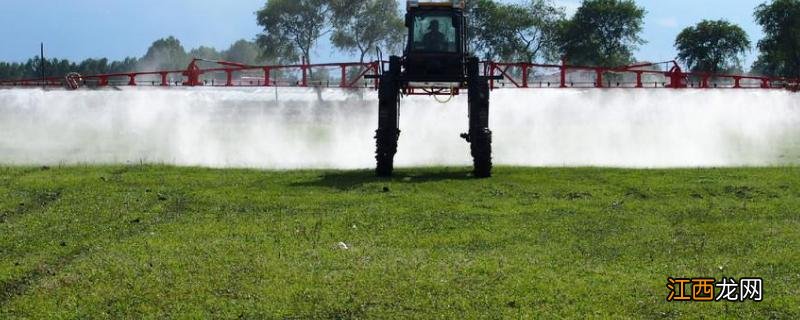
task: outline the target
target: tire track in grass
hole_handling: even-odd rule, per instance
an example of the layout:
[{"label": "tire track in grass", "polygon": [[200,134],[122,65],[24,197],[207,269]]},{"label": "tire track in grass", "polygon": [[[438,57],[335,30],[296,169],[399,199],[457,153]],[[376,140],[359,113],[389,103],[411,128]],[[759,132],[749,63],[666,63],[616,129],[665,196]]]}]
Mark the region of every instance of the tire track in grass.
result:
[{"label": "tire track in grass", "polygon": [[21,191],[24,193],[28,194],[25,201],[21,202],[13,209],[5,209],[0,212],[0,223],[4,223],[15,217],[43,211],[50,207],[60,199],[63,193],[63,189],[42,189],[38,190]]},{"label": "tire track in grass", "polygon": [[[22,192],[28,193],[27,200],[21,203],[14,209],[0,211],[0,224],[8,223],[9,221],[13,223],[14,218],[30,214],[42,213],[59,201],[63,194],[62,189],[41,189],[43,190],[24,191]],[[11,251],[11,243],[0,243],[0,255],[7,256],[7,252]],[[4,282],[0,282],[0,293],[5,293],[4,287],[5,288]]]},{"label": "tire track in grass", "polygon": [[52,263],[41,263],[34,269],[29,271],[22,276],[18,278],[2,282],[0,282],[0,306],[4,306],[14,298],[22,295],[27,292],[31,286],[39,282],[46,277],[56,275],[68,265],[70,264],[89,250],[86,246],[72,250],[69,254],[61,256]]},{"label": "tire track in grass", "polygon": [[[6,188],[8,194],[12,190],[12,186],[19,178],[24,176],[30,173],[37,171],[32,168],[22,168],[6,167],[2,167],[0,170],[0,187]],[[9,216],[11,211],[15,210],[13,201],[6,203],[5,202],[9,199],[4,199],[5,201],[0,202],[0,223],[2,223],[4,216]],[[4,195],[0,194],[0,196],[11,196],[9,195]]]},{"label": "tire track in grass", "polygon": [[[28,194],[27,199],[12,209],[3,209],[0,213],[0,223],[5,223],[12,218],[32,213],[41,212],[47,209],[59,200],[62,195],[62,189],[50,190],[42,189],[44,190],[35,190],[21,191]],[[0,305],[5,305],[7,301],[21,292],[25,291],[29,283],[34,279],[40,278],[54,269],[48,264],[41,264],[36,268],[28,272],[19,278],[0,282]],[[12,190],[13,184],[20,178],[35,172],[51,169],[48,167],[42,167],[40,168],[30,168],[17,171],[10,175],[3,177],[0,181],[2,185]],[[61,257],[52,265],[57,266],[66,264],[70,262],[67,258],[72,255]],[[6,250],[0,250],[1,253]]]},{"label": "tire track in grass", "polygon": [[[159,206],[161,202],[168,201],[161,212],[155,218],[148,221],[143,221],[139,218],[123,223],[115,233],[103,238],[121,242],[144,234],[156,226],[173,222],[184,215],[187,211],[191,210],[190,205],[193,201],[185,192],[167,192],[158,194],[149,201],[148,206],[153,207]],[[56,276],[73,262],[78,260],[91,252],[92,246],[83,246],[74,249],[50,262],[43,262],[33,269],[16,278],[0,282],[0,306],[5,306],[15,298],[23,295],[47,278]],[[120,177],[126,172],[113,172]],[[123,184],[120,178],[115,184]],[[47,204],[52,204],[57,198]],[[61,246],[67,245],[62,241]],[[38,210],[44,210],[44,206]]]}]

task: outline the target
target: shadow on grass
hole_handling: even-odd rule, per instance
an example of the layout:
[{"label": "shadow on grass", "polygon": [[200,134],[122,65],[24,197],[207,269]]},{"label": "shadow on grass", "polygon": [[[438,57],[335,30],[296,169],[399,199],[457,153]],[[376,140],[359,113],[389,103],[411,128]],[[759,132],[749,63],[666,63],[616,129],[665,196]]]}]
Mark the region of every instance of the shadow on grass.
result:
[{"label": "shadow on grass", "polygon": [[290,186],[299,187],[325,187],[346,190],[356,188],[369,183],[408,183],[413,184],[442,181],[467,180],[475,180],[468,168],[462,169],[443,169],[436,171],[429,169],[421,169],[415,172],[413,169],[403,170],[396,170],[392,177],[384,178],[376,176],[374,170],[340,171],[335,171],[322,173],[317,179],[310,181],[306,181],[294,183]]}]

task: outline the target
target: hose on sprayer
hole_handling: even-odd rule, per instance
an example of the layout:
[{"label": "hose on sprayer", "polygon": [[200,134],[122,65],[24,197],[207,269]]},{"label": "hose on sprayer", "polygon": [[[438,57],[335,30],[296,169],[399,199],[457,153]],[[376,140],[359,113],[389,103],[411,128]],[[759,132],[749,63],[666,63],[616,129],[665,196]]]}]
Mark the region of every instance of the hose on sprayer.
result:
[{"label": "hose on sprayer", "polygon": [[79,73],[75,72],[69,72],[65,77],[65,85],[66,89],[71,90],[77,90],[80,86],[83,80],[82,76]]}]

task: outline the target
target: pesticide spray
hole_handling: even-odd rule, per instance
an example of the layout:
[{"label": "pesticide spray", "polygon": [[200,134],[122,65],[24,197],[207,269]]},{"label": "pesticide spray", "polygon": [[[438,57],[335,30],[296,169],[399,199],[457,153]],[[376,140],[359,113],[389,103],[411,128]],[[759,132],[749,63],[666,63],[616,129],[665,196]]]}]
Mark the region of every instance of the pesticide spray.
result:
[{"label": "pesticide spray", "polygon": [[[114,164],[149,163],[227,168],[234,167],[273,169],[324,168],[345,169],[374,167],[374,133],[377,123],[377,94],[373,91],[321,90],[298,88],[255,88],[245,89],[205,88],[181,89],[133,88],[120,91],[103,90],[85,91],[0,90],[0,165]],[[551,89],[499,90],[492,92],[491,127],[494,132],[494,162],[500,165],[539,166],[590,166],[643,168],[782,165],[800,163],[800,103],[795,94],[786,91],[750,90],[564,90]],[[458,135],[467,130],[466,96],[458,96],[450,104],[441,104],[428,97],[405,97],[401,104],[401,135],[396,162],[397,166],[471,166],[469,147]]]}]

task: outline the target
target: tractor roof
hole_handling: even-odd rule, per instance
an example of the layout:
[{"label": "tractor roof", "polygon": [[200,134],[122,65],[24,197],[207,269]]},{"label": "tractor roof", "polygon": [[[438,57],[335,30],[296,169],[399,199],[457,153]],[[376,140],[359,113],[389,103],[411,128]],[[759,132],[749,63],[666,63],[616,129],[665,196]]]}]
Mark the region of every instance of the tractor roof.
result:
[{"label": "tractor roof", "polygon": [[424,7],[441,7],[450,8],[465,9],[465,0],[407,0],[407,9],[413,8]]}]

